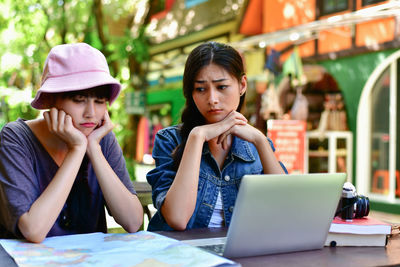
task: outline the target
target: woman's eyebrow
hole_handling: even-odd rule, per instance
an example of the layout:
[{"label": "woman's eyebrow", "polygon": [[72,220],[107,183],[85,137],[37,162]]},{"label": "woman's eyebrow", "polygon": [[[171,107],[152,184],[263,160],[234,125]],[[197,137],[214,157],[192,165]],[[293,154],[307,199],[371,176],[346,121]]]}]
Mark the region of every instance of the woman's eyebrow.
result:
[{"label": "woman's eyebrow", "polygon": [[221,82],[227,80],[226,78],[220,78],[222,79],[212,80],[212,82],[216,83]]},{"label": "woman's eyebrow", "polygon": [[[212,80],[213,83],[216,83],[221,82],[227,80],[227,78],[219,78],[221,79]],[[195,83],[204,83],[207,81],[203,80],[196,80]]]}]

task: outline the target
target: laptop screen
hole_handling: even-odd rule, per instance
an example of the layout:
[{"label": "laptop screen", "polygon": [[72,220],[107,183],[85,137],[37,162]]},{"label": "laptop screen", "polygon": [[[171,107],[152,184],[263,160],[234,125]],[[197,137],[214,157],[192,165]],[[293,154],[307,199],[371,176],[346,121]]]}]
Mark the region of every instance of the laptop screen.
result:
[{"label": "laptop screen", "polygon": [[227,257],[237,257],[261,255],[314,249],[318,249],[323,247],[340,198],[342,188],[347,175],[343,173],[321,173],[319,174],[277,175],[247,175],[243,177],[235,205],[223,255]]}]

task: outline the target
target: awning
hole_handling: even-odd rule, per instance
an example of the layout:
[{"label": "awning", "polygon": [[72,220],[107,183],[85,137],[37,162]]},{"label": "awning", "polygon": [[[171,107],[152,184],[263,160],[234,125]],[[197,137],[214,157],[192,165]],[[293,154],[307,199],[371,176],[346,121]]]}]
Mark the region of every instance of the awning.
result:
[{"label": "awning", "polygon": [[326,19],[319,20],[278,31],[258,35],[246,38],[236,42],[231,43],[231,45],[238,49],[248,49],[258,47],[264,47],[286,42],[292,42],[296,44],[299,44],[309,40],[318,38],[319,32],[337,27],[354,25],[358,23],[395,16],[399,16],[400,12],[400,0],[394,0],[387,3],[367,8],[353,12],[340,15],[333,16]]}]

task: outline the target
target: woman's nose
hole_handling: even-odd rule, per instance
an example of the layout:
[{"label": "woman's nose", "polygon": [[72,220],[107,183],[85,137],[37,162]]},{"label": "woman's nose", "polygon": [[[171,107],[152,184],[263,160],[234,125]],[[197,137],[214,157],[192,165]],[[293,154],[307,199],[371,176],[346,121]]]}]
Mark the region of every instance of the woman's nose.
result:
[{"label": "woman's nose", "polygon": [[86,104],[85,110],[84,117],[93,117],[95,112],[95,109],[94,100],[89,98]]},{"label": "woman's nose", "polygon": [[208,96],[208,100],[209,104],[214,104],[218,103],[218,92],[214,89],[210,89],[209,92]]}]

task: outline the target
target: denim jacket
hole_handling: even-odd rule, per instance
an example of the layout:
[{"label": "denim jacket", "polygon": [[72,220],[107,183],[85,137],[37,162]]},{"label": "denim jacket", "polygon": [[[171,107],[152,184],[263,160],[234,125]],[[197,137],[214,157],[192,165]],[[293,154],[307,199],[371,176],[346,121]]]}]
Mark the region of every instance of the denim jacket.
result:
[{"label": "denim jacket", "polygon": [[[256,148],[253,144],[234,136],[231,148],[221,170],[212,155],[208,147],[208,143],[206,141],[203,146],[200,168],[199,181],[196,204],[194,212],[187,225],[186,229],[207,227],[212,215],[219,191],[221,192],[225,222],[227,227],[230,222],[241,179],[246,174],[263,174],[263,168]],[[147,175],[147,180],[152,187],[152,199],[157,211],[150,221],[148,228],[149,231],[173,230],[166,222],[160,211],[163,202],[176,174],[173,168],[173,160],[171,153],[181,141],[179,126],[172,126],[159,131],[156,136],[152,154],[156,164],[156,168],[150,171]],[[272,141],[268,139],[273,151],[275,151]],[[286,173],[287,172],[283,164],[281,164]]]}]

